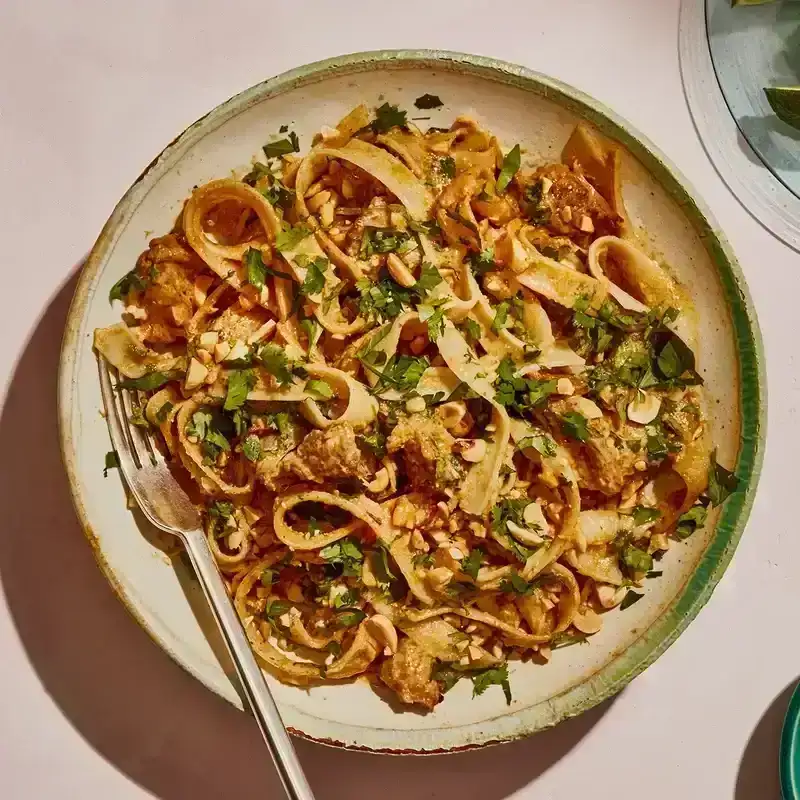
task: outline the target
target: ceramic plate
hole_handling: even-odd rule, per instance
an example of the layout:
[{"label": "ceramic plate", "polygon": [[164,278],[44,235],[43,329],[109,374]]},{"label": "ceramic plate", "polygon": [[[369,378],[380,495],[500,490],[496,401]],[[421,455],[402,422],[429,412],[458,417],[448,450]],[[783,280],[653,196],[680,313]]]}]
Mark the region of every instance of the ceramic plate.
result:
[{"label": "ceramic plate", "polygon": [[[626,611],[608,615],[602,631],[587,645],[556,650],[550,666],[516,663],[510,668],[514,699],[509,707],[498,690],[471,700],[470,682],[460,682],[431,714],[394,709],[363,681],[304,690],[271,682],[285,722],[298,733],[323,742],[378,751],[427,752],[466,748],[522,737],[582,712],[618,691],[671,644],[707,600],[731,558],[751,506],[763,448],[765,402],[762,353],[757,324],[738,265],[712,219],[686,183],[651,144],[610,111],[574,89],[520,67],[479,57],[430,51],[398,51],[352,55],[310,65],[269,80],[229,100],[190,127],[155,159],[116,207],[92,251],[75,294],[63,346],[60,382],[60,420],[64,456],[78,512],[100,565],[119,596],[137,620],[166,652],[206,686],[241,708],[197,586],[179,558],[166,558],[154,531],[128,509],[118,473],[103,478],[104,457],[109,448],[91,342],[93,329],[118,320],[107,299],[110,286],[131,267],[153,233],[169,230],[193,186],[247,166],[269,136],[285,123],[297,132],[304,148],[321,125],[334,123],[359,102],[374,106],[387,100],[409,110],[411,117],[430,117],[429,125],[449,125],[457,114],[475,114],[509,147],[518,141],[538,158],[556,160],[575,123],[583,118],[624,146],[624,195],[631,217],[647,231],[652,252],[664,258],[695,299],[701,331],[700,367],[713,402],[713,433],[722,463],[735,466],[743,485],[702,533],[671,549],[663,561],[664,577],[650,582],[644,599]],[[414,113],[413,100],[424,93],[438,94],[446,104],[439,110]]]}]

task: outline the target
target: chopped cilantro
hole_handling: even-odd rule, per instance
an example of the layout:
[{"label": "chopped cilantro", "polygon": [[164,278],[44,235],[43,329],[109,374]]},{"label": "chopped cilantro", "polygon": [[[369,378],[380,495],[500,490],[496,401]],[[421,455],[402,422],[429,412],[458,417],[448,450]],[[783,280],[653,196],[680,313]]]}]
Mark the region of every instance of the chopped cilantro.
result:
[{"label": "chopped cilantro", "polygon": [[635,604],[637,602],[642,599],[643,595],[632,590],[629,590],[622,601],[620,605],[620,610],[624,610]]},{"label": "chopped cilantro", "polygon": [[344,538],[321,549],[318,554],[329,563],[341,567],[342,575],[349,577],[360,577],[362,564],[364,558],[363,553],[356,541],[349,538]]},{"label": "chopped cilantro", "polygon": [[739,478],[716,462],[716,449],[712,454],[708,477],[708,486],[706,494],[712,505],[717,506],[721,505],[728,497],[738,489],[739,483]]},{"label": "chopped cilantro", "polygon": [[182,373],[178,371],[173,371],[164,373],[155,371],[146,374],[138,378],[125,379],[117,383],[116,389],[133,389],[143,391],[151,391],[157,389],[171,381],[178,380],[182,377]]},{"label": "chopped cilantro", "polygon": [[439,158],[437,166],[440,173],[451,180],[456,176],[456,167],[455,160],[449,156]]},{"label": "chopped cilantro", "polygon": [[501,170],[497,180],[497,188],[498,192],[504,192],[519,169],[521,162],[521,153],[519,144],[517,144],[504,158]]},{"label": "chopped cilantro", "polygon": [[167,421],[170,413],[174,407],[174,403],[167,401],[158,409],[155,415],[156,420],[160,425]]},{"label": "chopped cilantro", "polygon": [[304,280],[299,290],[302,295],[309,296],[318,294],[325,288],[325,274],[331,262],[321,256],[307,262],[306,266],[307,270]]},{"label": "chopped cilantro", "polygon": [[632,516],[635,527],[647,524],[656,520],[662,516],[661,512],[658,509],[641,506],[637,506],[633,509]]},{"label": "chopped cilantro", "polygon": [[256,462],[260,460],[262,456],[262,450],[261,441],[259,437],[255,435],[251,435],[246,438],[242,446],[242,452],[249,461]]},{"label": "chopped cilantro", "polygon": [[437,341],[440,336],[444,333],[445,325],[445,312],[443,306],[419,305],[417,309],[420,321],[427,322],[428,338],[433,342]]},{"label": "chopped cilantro", "polygon": [[265,618],[270,622],[274,622],[288,612],[292,606],[290,603],[284,600],[275,599],[265,608],[264,613]]},{"label": "chopped cilantro", "polygon": [[384,277],[375,284],[364,278],[356,281],[356,287],[361,294],[359,305],[359,311],[362,316],[380,321],[385,321],[397,317],[411,301],[410,292],[392,280],[388,277]]},{"label": "chopped cilantro", "polygon": [[556,455],[556,446],[552,438],[543,433],[534,435],[524,438],[518,442],[517,446],[520,451],[531,448],[535,450],[545,457],[552,457]]},{"label": "chopped cilantro", "polygon": [[145,428],[150,428],[150,423],[144,415],[142,406],[137,405],[133,405],[131,414],[129,420],[134,426]]},{"label": "chopped cilantro", "polygon": [[481,565],[484,552],[479,548],[471,550],[468,556],[460,562],[461,571],[470,577],[474,580],[476,579]]},{"label": "chopped cilantro", "polygon": [[105,454],[103,473],[103,478],[107,477],[109,469],[119,468],[120,464],[117,452],[115,451],[110,451]]},{"label": "chopped cilantro", "polygon": [[521,596],[525,596],[531,594],[534,590],[542,582],[536,578],[530,582],[526,581],[518,572],[512,571],[509,576],[501,582],[500,587],[501,592],[509,594],[515,594]]},{"label": "chopped cilantro", "polygon": [[135,268],[125,275],[113,285],[109,293],[109,302],[116,300],[123,300],[133,289],[141,291],[145,289],[147,284],[137,273]]},{"label": "chopped cilantro", "polygon": [[261,178],[266,177],[271,180],[272,178],[272,174],[268,166],[259,162],[253,164],[252,169],[242,179],[243,182],[253,187]]},{"label": "chopped cilantro", "polygon": [[301,241],[311,235],[312,231],[306,226],[299,223],[296,227],[289,226],[277,234],[275,242],[276,249],[281,252],[294,249]]},{"label": "chopped cilantro", "polygon": [[272,205],[287,211],[293,206],[295,198],[295,193],[278,181],[274,181],[269,187],[261,191],[262,196]]},{"label": "chopped cilantro", "polygon": [[256,357],[257,361],[274,377],[280,386],[284,386],[290,384],[293,379],[292,373],[288,365],[288,359],[283,348],[275,344],[265,344],[258,351]]},{"label": "chopped cilantro", "polygon": [[578,412],[571,411],[564,414],[561,418],[561,430],[563,434],[569,438],[583,442],[587,442],[589,438],[588,421],[583,415]]},{"label": "chopped cilantro", "polygon": [[464,333],[468,343],[471,344],[479,341],[481,334],[481,327],[476,321],[470,318],[466,318],[463,323]]},{"label": "chopped cilantro", "polygon": [[378,429],[369,434],[362,434],[357,436],[357,442],[371,452],[376,458],[381,459],[386,456],[386,436]]},{"label": "chopped cilantro", "polygon": [[506,664],[500,666],[479,671],[470,675],[473,685],[473,697],[483,694],[489,686],[496,685],[501,685],[507,704],[511,704],[512,698],[508,674],[508,668]]},{"label": "chopped cilantro", "polygon": [[260,578],[261,583],[265,588],[269,588],[275,583],[276,577],[275,571],[271,569],[265,568],[262,572]]},{"label": "chopped cilantro", "polygon": [[638,573],[650,571],[653,567],[653,557],[645,551],[631,545],[627,545],[622,552],[622,560],[624,564],[628,569],[629,573]]},{"label": "chopped cilantro", "polygon": [[701,503],[697,503],[686,512],[679,517],[674,533],[677,538],[682,540],[687,538],[693,534],[697,529],[701,528],[705,525],[708,513],[707,507]]},{"label": "chopped cilantro", "polygon": [[514,538],[509,535],[506,524],[509,520],[524,528],[528,528],[523,515],[525,507],[531,502],[527,497],[519,499],[504,499],[491,508],[491,519],[492,529],[497,536],[503,540],[503,544],[513,553],[518,560],[524,563],[534,551],[519,544]]},{"label": "chopped cilantro", "polygon": [[232,411],[241,407],[246,402],[248,392],[255,386],[256,378],[254,372],[249,369],[231,371],[228,376],[227,393],[223,408],[227,411]]},{"label": "chopped cilantro", "polygon": [[500,362],[498,367],[495,399],[500,404],[511,408],[520,413],[543,404],[549,396],[557,390],[557,381],[553,380],[547,381],[517,377],[515,365],[511,359],[507,357]]},{"label": "chopped cilantro", "polygon": [[488,272],[496,269],[494,246],[490,246],[479,253],[470,253],[468,260],[473,273],[476,278]]},{"label": "chopped cilantro", "polygon": [[366,259],[375,254],[383,254],[397,251],[411,238],[409,234],[392,228],[378,228],[366,227],[363,233],[359,254],[362,259]]},{"label": "chopped cilantro", "polygon": [[405,127],[407,124],[407,115],[405,111],[401,111],[396,105],[391,105],[387,101],[375,110],[376,117],[369,126],[374,133],[385,133],[394,127]]},{"label": "chopped cilantro", "polygon": [[267,159],[275,158],[284,155],[294,152],[299,152],[299,139],[295,133],[291,132],[288,137],[267,144],[263,146],[263,150]]},{"label": "chopped cilantro", "polygon": [[361,361],[368,370],[380,378],[372,390],[373,394],[377,394],[390,386],[402,392],[409,392],[416,388],[424,372],[430,365],[426,358],[403,355],[395,355],[388,360],[382,370],[367,362],[365,358],[361,356]]},{"label": "chopped cilantro", "polygon": [[443,280],[437,268],[432,264],[428,262],[423,262],[421,266],[420,276],[416,283],[411,287],[411,291],[415,292],[421,299],[425,299],[430,291],[440,284]]},{"label": "chopped cilantro", "polygon": [[424,110],[438,108],[444,105],[439,96],[426,93],[419,97],[414,101],[414,105],[419,109]]},{"label": "chopped cilantro", "polygon": [[504,301],[498,304],[495,308],[495,312],[491,327],[492,331],[497,334],[508,326],[508,316],[510,304]]},{"label": "chopped cilantro", "polygon": [[261,251],[254,248],[249,248],[246,252],[243,259],[247,270],[247,281],[258,289],[262,289],[265,284],[266,275],[283,278],[291,280],[291,275],[271,269],[264,263]]}]

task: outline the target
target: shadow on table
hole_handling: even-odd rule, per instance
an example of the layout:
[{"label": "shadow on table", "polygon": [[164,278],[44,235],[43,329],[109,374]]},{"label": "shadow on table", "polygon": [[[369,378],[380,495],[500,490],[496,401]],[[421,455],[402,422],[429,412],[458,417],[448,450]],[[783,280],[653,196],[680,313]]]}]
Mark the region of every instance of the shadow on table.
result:
[{"label": "shadow on table", "polygon": [[[51,698],[90,745],[130,778],[163,800],[228,797],[247,798],[280,797],[278,782],[253,720],[226,704],[173,664],[131,620],[96,566],[73,510],[58,444],[56,403],[59,350],[68,307],[76,282],[74,275],[52,300],[26,346],[12,378],[0,423],[5,468],[0,493],[5,520],[0,535],[0,578],[10,611],[31,663]],[[340,751],[297,740],[298,751],[319,800],[458,797],[500,800],[531,782],[569,752],[590,731],[609,707],[608,703],[529,740],[480,751],[414,760]]]},{"label": "shadow on table", "polygon": [[737,775],[735,800],[779,800],[781,796],[779,773],[779,758],[781,733],[784,717],[792,695],[797,685],[796,679],[790,683],[773,701],[759,720],[748,741],[742,756]]}]

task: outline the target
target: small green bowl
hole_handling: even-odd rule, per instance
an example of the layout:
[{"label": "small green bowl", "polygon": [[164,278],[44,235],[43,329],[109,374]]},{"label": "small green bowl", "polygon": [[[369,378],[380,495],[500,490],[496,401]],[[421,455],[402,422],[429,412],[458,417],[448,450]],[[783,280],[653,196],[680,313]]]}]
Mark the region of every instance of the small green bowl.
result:
[{"label": "small green bowl", "polygon": [[781,789],[783,800],[800,800],[800,685],[797,686],[792,694],[785,717],[781,735],[779,762]]}]

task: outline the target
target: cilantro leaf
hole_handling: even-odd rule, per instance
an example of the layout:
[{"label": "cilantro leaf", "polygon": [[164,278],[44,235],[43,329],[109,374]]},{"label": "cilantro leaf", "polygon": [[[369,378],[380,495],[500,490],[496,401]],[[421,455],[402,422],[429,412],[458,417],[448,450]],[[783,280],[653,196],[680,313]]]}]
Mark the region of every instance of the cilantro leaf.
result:
[{"label": "cilantro leaf", "polygon": [[632,515],[634,524],[636,527],[647,524],[656,520],[662,516],[662,513],[658,509],[641,506],[636,506],[633,511]]},{"label": "cilantro leaf", "polygon": [[116,389],[134,389],[142,391],[151,391],[159,388],[170,381],[179,380],[182,376],[181,371],[173,371],[164,373],[154,371],[146,374],[138,378],[125,379],[117,383]]},{"label": "cilantro leaf", "polygon": [[637,602],[643,598],[643,594],[632,591],[634,590],[629,590],[619,606],[620,610],[624,610],[635,604]]},{"label": "cilantro leaf", "polygon": [[280,386],[284,386],[292,383],[293,379],[292,373],[288,365],[288,359],[283,348],[275,344],[265,344],[258,351],[256,358],[259,363],[274,377]]},{"label": "cilantro leaf", "polygon": [[386,453],[386,437],[381,431],[376,429],[375,431],[369,434],[362,434],[357,436],[357,442],[371,452],[376,458],[381,459],[385,457]]},{"label": "cilantro leaf", "polygon": [[497,188],[498,192],[504,192],[520,167],[521,161],[521,153],[519,144],[517,144],[504,158],[501,170],[497,180]]},{"label": "cilantro leaf", "polygon": [[380,321],[385,321],[397,317],[411,301],[410,292],[389,278],[385,277],[373,284],[366,278],[361,279],[356,282],[356,287],[361,294],[359,305],[359,311],[362,316]]},{"label": "cilantro leaf", "polygon": [[407,115],[405,111],[401,111],[396,105],[391,105],[387,102],[376,109],[376,119],[369,125],[374,133],[385,133],[394,127],[406,127],[407,123]]},{"label": "cilantro leaf", "polygon": [[414,102],[415,107],[422,110],[426,110],[438,108],[444,105],[440,98],[436,95],[426,93],[416,99]]},{"label": "cilantro leaf", "polygon": [[336,615],[335,622],[337,627],[344,628],[353,627],[358,624],[366,618],[366,613],[360,609],[356,608],[346,608],[348,609],[343,609]]},{"label": "cilantro leaf", "polygon": [[428,262],[423,262],[421,266],[420,277],[410,289],[418,295],[421,299],[425,299],[430,291],[440,284],[443,280],[437,268],[432,264]]},{"label": "cilantro leaf", "polygon": [[515,594],[521,596],[525,596],[531,594],[538,585],[540,581],[535,580],[531,582],[526,581],[518,572],[512,571],[509,576],[501,582],[500,587],[501,592],[509,594]]},{"label": "cilantro leaf", "polygon": [[360,359],[365,368],[380,378],[371,391],[377,395],[389,386],[397,389],[402,392],[409,392],[416,388],[424,372],[430,365],[426,358],[403,355],[395,355],[388,360],[383,370],[369,363],[363,355]]},{"label": "cilantro leaf", "polygon": [[508,326],[508,316],[510,304],[504,301],[498,304],[495,308],[495,312],[491,327],[492,331],[497,334]]},{"label": "cilantro leaf", "polygon": [[278,233],[276,237],[275,244],[276,249],[281,252],[293,249],[304,239],[311,235],[312,231],[306,226],[301,223],[294,227],[290,226]]},{"label": "cilantro leaf", "polygon": [[492,271],[496,269],[494,246],[493,245],[478,253],[470,253],[468,259],[473,273],[476,278],[481,276],[487,272]]},{"label": "cilantro leaf", "polygon": [[506,548],[513,553],[518,560],[524,563],[534,551],[519,544],[514,538],[509,535],[506,524],[509,520],[524,528],[531,528],[524,520],[524,509],[531,501],[527,497],[518,499],[505,499],[494,505],[491,511],[491,523],[493,532],[499,537]]},{"label": "cilantro leaf", "polygon": [[272,205],[280,208],[286,212],[293,206],[295,198],[295,192],[287,188],[280,181],[275,181],[267,188],[261,190],[261,194]]},{"label": "cilantro leaf", "polygon": [[294,152],[299,152],[299,139],[295,133],[291,132],[287,138],[283,138],[266,144],[262,148],[267,159],[275,158],[284,155]]},{"label": "cilantro leaf", "polygon": [[243,182],[253,187],[262,177],[268,177],[271,181],[272,177],[272,174],[268,166],[259,162],[253,164],[251,171],[242,178],[242,182]]},{"label": "cilantro leaf", "polygon": [[449,156],[439,158],[437,166],[439,172],[451,180],[456,176],[456,167],[455,160]]},{"label": "cilantro leaf", "polygon": [[109,302],[111,303],[115,300],[119,300],[123,301],[130,291],[135,290],[141,291],[145,289],[147,284],[138,274],[135,268],[134,268],[113,285],[109,293]]},{"label": "cilantro leaf", "polygon": [[569,438],[583,442],[587,442],[589,438],[588,423],[587,418],[578,412],[572,411],[564,414],[561,418],[561,430],[563,434]]},{"label": "cilantro leaf", "polygon": [[260,460],[262,456],[262,450],[261,441],[259,437],[255,435],[251,435],[246,438],[242,446],[242,452],[249,461],[256,462]]},{"label": "cilantro leaf", "polygon": [[174,407],[174,403],[167,401],[158,409],[155,415],[156,420],[159,424],[163,424],[168,418],[170,413]]},{"label": "cilantro leaf", "polygon": [[674,533],[677,538],[682,540],[687,538],[693,534],[696,530],[704,526],[707,518],[708,508],[699,502],[682,515],[678,519]]},{"label": "cilantro leaf", "polygon": [[247,271],[247,281],[259,290],[264,287],[266,276],[280,277],[285,279],[292,280],[292,276],[287,273],[274,270],[270,268],[264,263],[262,254],[260,250],[253,248],[249,248],[244,255],[244,261]]},{"label": "cilantro leaf", "polygon": [[342,575],[349,577],[360,577],[362,565],[364,558],[363,553],[356,541],[346,537],[319,550],[319,555],[330,564],[341,567]]},{"label": "cilantro leaf", "polygon": [[465,318],[463,325],[465,337],[470,344],[479,341],[481,334],[481,327],[476,321],[470,318]]},{"label": "cilantro leaf", "polygon": [[271,622],[274,622],[288,612],[292,606],[288,601],[275,599],[265,608],[264,613],[265,618]]},{"label": "cilantro leaf", "polygon": [[503,665],[473,673],[470,677],[473,683],[473,697],[483,694],[489,686],[496,685],[500,685],[503,690],[507,704],[511,704],[512,698],[509,681],[508,670],[507,663]]},{"label": "cilantro leaf", "polygon": [[629,573],[649,572],[653,567],[653,557],[645,551],[631,545],[627,545],[622,552],[622,560],[624,564],[628,569]]},{"label": "cilantro leaf", "polygon": [[445,325],[445,314],[443,306],[434,307],[427,305],[419,305],[417,309],[420,321],[427,322],[428,334],[430,341],[435,342],[444,333]]},{"label": "cilantro leaf", "polygon": [[519,441],[517,446],[520,451],[531,448],[534,449],[542,455],[546,457],[552,457],[556,455],[556,446],[554,440],[545,434],[537,434],[525,438]]},{"label": "cilantro leaf", "polygon": [[460,562],[461,571],[470,577],[474,580],[476,579],[481,565],[484,552],[479,548],[471,550],[468,556]]},{"label": "cilantro leaf", "polygon": [[104,478],[108,476],[108,472],[110,469],[119,468],[120,464],[117,452],[115,451],[110,451],[105,454],[103,473]]},{"label": "cilantro leaf", "polygon": [[307,263],[307,272],[303,282],[299,289],[300,293],[306,296],[315,295],[319,294],[325,287],[325,275],[330,263],[326,258],[318,257]]},{"label": "cilantro leaf", "polygon": [[465,677],[465,674],[454,669],[445,662],[437,662],[431,674],[432,679],[440,683],[442,692],[447,693],[461,678]]},{"label": "cilantro leaf", "polygon": [[246,402],[248,392],[254,387],[256,379],[253,371],[249,369],[231,371],[228,376],[227,393],[223,408],[227,411],[232,411],[241,407]]},{"label": "cilantro leaf", "polygon": [[739,485],[739,478],[716,462],[716,449],[712,454],[708,477],[708,486],[706,493],[712,505],[717,506],[721,505],[728,497],[738,489]]},{"label": "cilantro leaf", "polygon": [[362,259],[366,259],[375,254],[382,254],[398,251],[411,238],[408,233],[391,228],[380,228],[366,227],[363,232],[359,254]]}]

